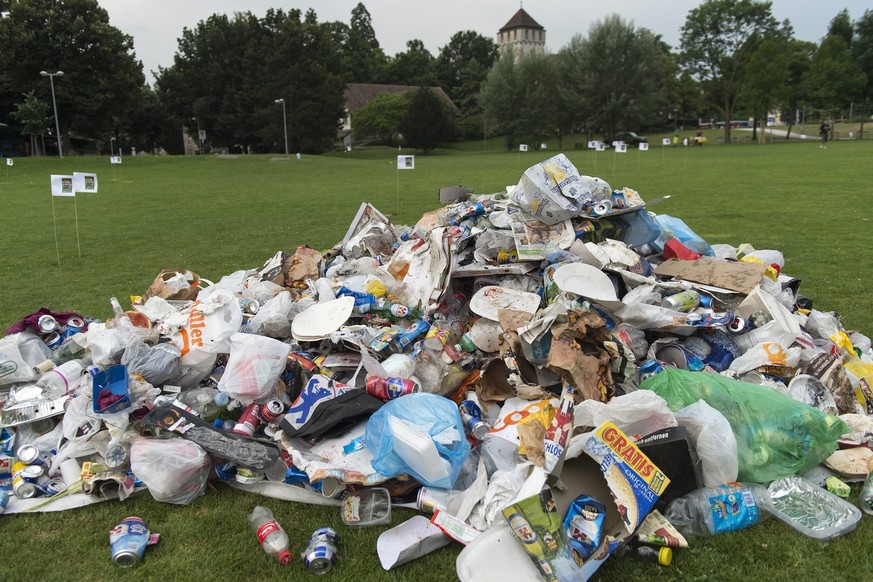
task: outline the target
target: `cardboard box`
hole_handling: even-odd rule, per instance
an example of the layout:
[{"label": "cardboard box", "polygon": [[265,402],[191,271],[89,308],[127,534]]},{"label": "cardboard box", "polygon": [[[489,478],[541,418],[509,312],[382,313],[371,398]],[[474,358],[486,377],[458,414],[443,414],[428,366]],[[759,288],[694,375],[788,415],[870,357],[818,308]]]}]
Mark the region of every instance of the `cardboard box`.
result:
[{"label": "cardboard box", "polygon": [[[581,580],[588,580],[622,542],[628,538],[653,507],[670,482],[669,478],[619,429],[611,422],[606,422],[591,433],[575,437],[585,439],[583,449],[588,454],[564,460],[559,480],[550,488],[557,510],[563,519],[570,504],[576,497],[585,494],[597,499],[607,508],[604,523],[604,540],[591,556],[581,564]],[[519,540],[515,538],[509,526],[501,524],[483,532],[461,552],[456,562],[457,574],[462,581],[493,582],[536,580],[543,579]],[[535,471],[530,479],[536,479],[539,473],[545,473]]]}]

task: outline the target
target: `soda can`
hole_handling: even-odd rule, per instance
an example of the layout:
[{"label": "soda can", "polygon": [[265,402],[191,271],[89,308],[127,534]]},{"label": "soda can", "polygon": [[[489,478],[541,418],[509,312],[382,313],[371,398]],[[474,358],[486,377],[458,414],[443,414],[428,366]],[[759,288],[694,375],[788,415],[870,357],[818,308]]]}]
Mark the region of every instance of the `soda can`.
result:
[{"label": "soda can", "polygon": [[284,406],[282,402],[276,398],[267,402],[260,410],[260,417],[266,424],[274,421],[280,417],[284,411]]},{"label": "soda can", "polygon": [[254,299],[244,298],[239,300],[240,307],[244,316],[252,316],[258,313],[261,306],[260,302]]},{"label": "soda can", "polygon": [[740,334],[744,333],[747,329],[747,322],[743,317],[736,315],[731,321],[727,327],[728,331],[733,334]]},{"label": "soda can", "polygon": [[467,432],[477,440],[479,441],[483,441],[490,428],[484,421],[461,410],[460,413],[461,418]]},{"label": "soda can", "polygon": [[137,564],[142,558],[149,540],[149,531],[144,521],[138,517],[127,517],[109,532],[111,560],[118,566],[127,567]]},{"label": "soda can", "polygon": [[261,406],[253,402],[245,410],[238,420],[231,433],[252,437],[261,422],[260,413]]},{"label": "soda can", "polygon": [[36,481],[35,486],[40,493],[47,496],[53,496],[63,491],[66,486],[62,479],[50,478],[44,475]]},{"label": "soda can", "polygon": [[20,462],[26,465],[30,465],[34,463],[39,459],[40,453],[39,449],[33,445],[29,444],[19,447],[17,453],[17,457]]},{"label": "soda can", "polygon": [[59,325],[57,321],[52,315],[44,314],[39,317],[37,324],[38,331],[40,335],[46,335],[58,331]]},{"label": "soda can", "polygon": [[323,527],[316,530],[312,535],[306,549],[302,555],[305,567],[312,573],[318,575],[322,575],[330,572],[337,560],[338,554],[335,543],[338,538],[337,532],[331,528],[327,527]]},{"label": "soda can", "polygon": [[611,200],[601,200],[591,206],[589,211],[589,215],[595,217],[601,217],[607,214],[612,210],[613,206]]},{"label": "soda can", "polygon": [[619,209],[623,209],[627,207],[627,199],[625,193],[622,191],[613,191],[610,199],[612,204],[613,208]]},{"label": "soda can", "polygon": [[669,296],[664,299],[665,306],[680,312],[688,312],[696,308],[700,303],[700,294],[693,290],[687,290]]},{"label": "soda can", "polygon": [[214,469],[217,477],[222,481],[226,481],[233,477],[237,474],[237,469],[234,464],[229,462],[214,465]]},{"label": "soda can", "polygon": [[23,499],[34,497],[37,492],[35,485],[27,479],[25,478],[24,471],[28,466],[19,461],[12,465],[12,486],[13,494],[17,497]]}]

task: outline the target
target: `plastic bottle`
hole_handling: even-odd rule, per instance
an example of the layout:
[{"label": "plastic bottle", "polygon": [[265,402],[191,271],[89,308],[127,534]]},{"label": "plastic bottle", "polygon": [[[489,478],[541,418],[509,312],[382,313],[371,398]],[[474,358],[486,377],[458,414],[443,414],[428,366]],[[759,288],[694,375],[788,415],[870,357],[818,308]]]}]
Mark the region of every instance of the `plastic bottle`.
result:
[{"label": "plastic bottle", "polygon": [[44,396],[48,398],[56,398],[64,395],[76,389],[83,374],[85,368],[91,364],[91,357],[86,358],[71,360],[62,364],[59,366],[48,371],[40,377],[36,385],[43,389]]},{"label": "plastic bottle", "polygon": [[646,545],[629,544],[621,546],[621,549],[616,552],[619,557],[631,557],[639,560],[658,564],[662,566],[667,566],[671,565],[673,556],[672,548],[668,547],[662,547],[658,548]]},{"label": "plastic bottle", "polygon": [[871,470],[868,474],[859,496],[859,504],[861,509],[868,515],[873,515],[873,467],[873,463],[867,463]]},{"label": "plastic bottle", "polygon": [[769,517],[769,493],[766,487],[756,484],[731,483],[709,488],[699,489],[673,500],[667,508],[665,516],[684,536],[711,535],[742,529],[756,524]]},{"label": "plastic bottle", "polygon": [[276,557],[281,564],[286,565],[291,563],[292,559],[292,555],[288,548],[288,537],[282,528],[274,518],[271,510],[261,506],[255,506],[248,519],[259,540],[265,552],[270,555]]},{"label": "plastic bottle", "polygon": [[211,387],[205,386],[191,389],[180,393],[177,399],[192,409],[205,420],[209,421],[217,417],[226,408],[229,403],[230,398],[228,394]]}]

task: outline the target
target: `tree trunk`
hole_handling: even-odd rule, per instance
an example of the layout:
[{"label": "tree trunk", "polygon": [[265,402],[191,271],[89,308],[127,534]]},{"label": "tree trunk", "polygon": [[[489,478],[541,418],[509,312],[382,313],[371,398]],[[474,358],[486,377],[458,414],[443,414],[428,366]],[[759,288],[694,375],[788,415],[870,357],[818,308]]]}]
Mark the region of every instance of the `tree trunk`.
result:
[{"label": "tree trunk", "polygon": [[731,126],[732,108],[730,104],[729,99],[726,99],[724,105],[723,111],[725,120],[724,133],[724,140],[725,144],[731,144]]},{"label": "tree trunk", "polygon": [[754,117],[753,115],[753,128],[752,141],[758,141],[758,119],[756,114]]},{"label": "tree trunk", "polygon": [[792,130],[793,124],[794,123],[789,122],[789,124],[788,124],[785,137],[786,141],[790,138],[791,128]]}]

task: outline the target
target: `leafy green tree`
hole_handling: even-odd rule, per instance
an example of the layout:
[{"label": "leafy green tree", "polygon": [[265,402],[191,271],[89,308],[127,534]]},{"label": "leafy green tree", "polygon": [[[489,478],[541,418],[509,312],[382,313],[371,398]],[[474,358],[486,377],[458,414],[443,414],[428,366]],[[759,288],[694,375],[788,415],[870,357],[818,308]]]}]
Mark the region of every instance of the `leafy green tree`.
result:
[{"label": "leafy green tree", "polygon": [[813,105],[832,115],[849,104],[851,98],[859,93],[866,83],[866,76],[852,59],[847,44],[841,36],[832,35],[825,38],[812,57],[809,68],[803,80],[807,94]]},{"label": "leafy green tree", "polygon": [[844,8],[830,21],[826,36],[838,36],[843,39],[847,46],[851,46],[854,34],[854,29],[848,10]]},{"label": "leafy green tree", "polygon": [[[789,66],[788,39],[776,37],[776,39],[764,39],[757,47],[749,62],[746,81],[740,95],[742,102],[752,110],[756,120],[762,121],[762,127],[765,123],[767,114],[776,104],[785,102],[789,94],[790,89],[788,85]],[[758,138],[757,129],[758,125],[756,121],[753,139]],[[759,141],[763,142],[764,133],[762,130]]]},{"label": "leafy green tree", "polygon": [[689,12],[681,31],[681,46],[680,61],[685,69],[699,82],[706,98],[720,113],[724,120],[724,141],[730,143],[731,121],[745,82],[747,65],[754,54],[757,43],[763,38],[777,35],[790,36],[790,27],[784,22],[781,28],[771,13],[771,3],[751,0],[706,0]]},{"label": "leafy green tree", "polygon": [[559,53],[564,65],[568,85],[573,91],[564,90],[564,96],[569,106],[577,111],[576,117],[585,116],[584,122],[600,129],[609,141],[620,130],[636,130],[659,119],[663,106],[662,80],[668,71],[669,59],[665,47],[658,37],[646,28],[638,29],[617,15],[610,15],[592,25],[588,37],[575,39]]},{"label": "leafy green tree", "polygon": [[284,98],[288,121],[289,144],[292,151],[320,152],[332,147],[344,109],[342,56],[333,40],[336,29],[318,22],[314,11],[308,11],[304,19],[299,11],[268,10],[265,16],[259,19],[250,13],[236,13],[232,19],[224,15],[213,15],[192,29],[183,29],[172,67],[158,71],[156,90],[169,113],[183,122],[189,133],[194,134],[198,127],[205,130],[211,146],[231,148],[239,144],[257,151],[283,151],[284,143],[281,106],[275,101]]},{"label": "leafy green tree", "polygon": [[95,0],[11,0],[6,3],[0,22],[0,53],[4,57],[3,72],[0,76],[0,110],[10,111],[19,101],[21,95],[35,90],[41,101],[51,102],[50,82],[38,74],[43,70],[50,72],[63,71],[65,76],[55,79],[55,94],[62,135],[68,140],[70,133],[87,137],[98,137],[109,132],[117,120],[128,115],[145,81],[141,64],[135,57],[132,38],[110,24],[108,14]]},{"label": "leafy green tree", "polygon": [[441,143],[452,138],[453,130],[453,125],[451,117],[446,105],[443,101],[431,88],[421,87],[410,95],[407,107],[400,124],[400,129],[407,146],[422,151],[426,154],[432,151]]},{"label": "leafy green tree", "polygon": [[342,45],[344,78],[350,83],[372,83],[381,81],[379,76],[385,66],[386,58],[380,46],[373,29],[371,15],[363,3],[359,3],[352,9],[350,23]]},{"label": "leafy green tree", "polygon": [[859,135],[863,139],[864,125],[870,110],[870,103],[873,98],[873,10],[867,10],[855,23],[855,34],[852,45],[852,53],[855,63],[866,76],[866,81],[861,90],[862,112]]},{"label": "leafy green tree", "polygon": [[407,99],[405,95],[393,93],[379,93],[372,101],[352,115],[352,130],[357,141],[369,136],[375,137],[385,145],[393,146],[397,144],[402,121],[407,108]]},{"label": "leafy green tree", "polygon": [[419,39],[414,39],[406,43],[407,48],[405,52],[397,53],[394,58],[387,61],[384,72],[380,77],[385,83],[393,84],[428,87],[427,86],[436,86],[435,59]]},{"label": "leafy green tree", "polygon": [[38,137],[44,134],[45,130],[51,123],[51,110],[49,104],[36,98],[35,91],[31,91],[23,96],[24,98],[21,103],[17,104],[11,115],[19,124],[23,135],[28,135],[30,139],[30,149],[31,155],[36,155],[39,150]]},{"label": "leafy green tree", "polygon": [[507,147],[510,151],[521,137],[523,129],[522,117],[526,114],[523,107],[524,99],[524,87],[513,55],[506,51],[498,60],[490,70],[482,85],[479,97],[479,103],[482,108],[490,133],[505,136]]},{"label": "leafy green tree", "polygon": [[[437,77],[440,85],[463,112],[476,103],[475,97],[490,68],[497,58],[497,46],[492,39],[471,30],[456,32],[446,45],[441,48],[437,60],[436,67]],[[474,60],[477,64],[470,66]]]},{"label": "leafy green tree", "polygon": [[786,49],[786,72],[783,99],[778,105],[779,109],[783,112],[783,121],[787,116],[788,126],[785,139],[789,139],[795,119],[799,119],[807,101],[805,86],[803,79],[810,67],[811,59],[815,52],[817,47],[815,43],[793,39],[789,39]]}]

